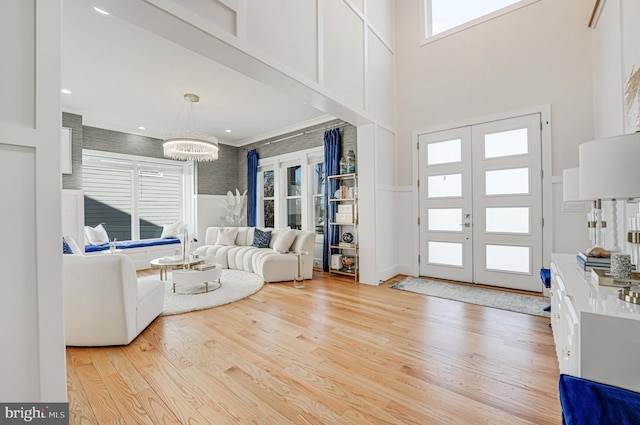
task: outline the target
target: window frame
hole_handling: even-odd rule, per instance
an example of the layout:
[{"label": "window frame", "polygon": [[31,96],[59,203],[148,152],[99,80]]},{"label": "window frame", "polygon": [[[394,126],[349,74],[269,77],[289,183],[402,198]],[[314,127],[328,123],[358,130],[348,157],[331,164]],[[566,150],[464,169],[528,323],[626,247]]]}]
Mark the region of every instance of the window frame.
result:
[{"label": "window frame", "polygon": [[[279,215],[276,203],[277,191],[277,183],[276,172],[274,164],[259,165],[258,166],[258,183],[256,224],[262,227],[266,227],[264,220],[264,200],[270,200],[274,201],[274,228],[278,222]],[[269,171],[273,172],[274,176],[274,195],[270,197],[264,197],[264,173]]]},{"label": "window frame", "polygon": [[419,0],[420,38],[420,46],[425,45],[480,24],[506,14],[540,1],[541,0],[521,0],[518,2],[459,25],[437,34],[432,35],[432,26],[429,14],[431,10],[431,0]]},{"label": "window frame", "polygon": [[[180,205],[180,220],[189,225],[190,232],[195,232],[196,227],[195,206],[196,195],[195,190],[195,166],[193,161],[180,161],[103,151],[83,149],[82,153],[83,159],[83,168],[85,164],[85,157],[90,157],[101,161],[125,164],[126,162],[127,167],[118,167],[124,169],[129,169],[131,174],[131,224],[130,228],[131,234],[131,240],[140,240],[140,207],[139,203],[140,183],[140,172],[148,172],[149,165],[156,164],[160,167],[166,166],[177,167],[181,168],[181,192],[179,201]],[[83,194],[86,188],[82,187]]]},{"label": "window frame", "polygon": [[[313,202],[314,194],[313,181],[311,175],[317,162],[324,162],[324,147],[317,147],[262,159],[259,159],[258,168],[258,198],[257,225],[264,227],[264,200],[274,199],[274,228],[283,228],[288,226],[287,219],[287,203],[289,199],[302,199],[301,208],[302,230],[316,232],[313,217]],[[289,196],[287,189],[287,168],[301,165],[301,196]],[[274,198],[265,198],[263,185],[264,179],[264,171],[274,171]]]}]

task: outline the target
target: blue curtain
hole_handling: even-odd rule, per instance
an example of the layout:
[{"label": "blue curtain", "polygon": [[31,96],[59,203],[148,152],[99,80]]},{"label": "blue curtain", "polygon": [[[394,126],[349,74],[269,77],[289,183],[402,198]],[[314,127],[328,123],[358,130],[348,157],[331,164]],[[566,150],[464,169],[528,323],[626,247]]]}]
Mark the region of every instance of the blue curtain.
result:
[{"label": "blue curtain", "polygon": [[255,149],[248,152],[247,155],[248,175],[247,182],[247,226],[257,226],[257,185],[258,163],[258,157],[257,152]]},{"label": "blue curtain", "polygon": [[[337,231],[330,232],[331,227],[328,222],[334,222],[337,207],[336,202],[328,202],[338,188],[339,182],[335,179],[331,179],[325,178],[325,210],[324,233],[323,266],[323,271],[329,271],[329,267],[330,259],[328,249],[329,245],[337,245],[339,241],[339,236]],[[341,148],[340,135],[339,129],[334,129],[325,131],[324,136],[324,159],[326,176],[336,175],[340,174],[339,164]],[[335,253],[333,249],[331,253]],[[331,238],[328,237],[331,233]]]}]

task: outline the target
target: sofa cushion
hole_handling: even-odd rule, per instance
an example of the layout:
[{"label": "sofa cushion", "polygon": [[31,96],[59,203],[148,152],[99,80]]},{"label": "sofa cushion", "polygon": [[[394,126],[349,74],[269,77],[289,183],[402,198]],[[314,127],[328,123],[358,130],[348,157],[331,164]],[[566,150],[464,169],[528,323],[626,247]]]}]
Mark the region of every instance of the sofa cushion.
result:
[{"label": "sofa cushion", "polygon": [[67,243],[73,254],[82,254],[83,252],[73,238],[69,236],[64,236],[63,238]]},{"label": "sofa cushion", "polygon": [[253,241],[251,245],[252,247],[261,248],[268,248],[270,243],[272,232],[259,229],[256,228],[254,231],[254,236]]},{"label": "sofa cushion", "polygon": [[252,244],[254,235],[253,228],[247,227],[238,227],[238,233],[235,240],[237,246],[249,246]]},{"label": "sofa cushion", "polygon": [[62,240],[63,254],[73,254],[73,252],[71,248],[67,242],[63,237]]},{"label": "sofa cushion", "polygon": [[296,237],[296,230],[293,230],[285,230],[280,233],[277,238],[273,245],[274,250],[281,253],[285,253],[289,251]]},{"label": "sofa cushion", "polygon": [[163,225],[163,229],[162,231],[161,238],[179,238],[181,233],[183,229],[183,224],[181,220],[179,220],[176,222],[171,224],[167,224]]},{"label": "sofa cushion", "polygon": [[275,244],[282,233],[286,231],[291,230],[290,227],[285,227],[287,228],[282,228],[272,229],[272,234],[270,242],[269,247],[273,249]]},{"label": "sofa cushion", "polygon": [[236,237],[238,233],[238,228],[223,228],[219,230],[216,242],[216,245],[234,246]]},{"label": "sofa cushion", "polygon": [[90,226],[85,226],[85,234],[87,239],[91,245],[100,245],[108,243],[109,239],[107,233],[102,224],[98,224],[95,228]]}]

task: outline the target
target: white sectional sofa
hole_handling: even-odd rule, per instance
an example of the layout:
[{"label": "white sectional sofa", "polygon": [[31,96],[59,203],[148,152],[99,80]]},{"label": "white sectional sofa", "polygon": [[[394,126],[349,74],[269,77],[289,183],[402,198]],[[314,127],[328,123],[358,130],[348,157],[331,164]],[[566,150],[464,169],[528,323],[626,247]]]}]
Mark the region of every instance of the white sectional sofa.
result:
[{"label": "white sectional sofa", "polygon": [[[235,228],[223,227],[209,227],[206,231],[204,245],[198,248],[195,253],[202,256],[214,256],[217,262],[224,268],[242,270],[257,274],[263,278],[265,282],[272,282],[291,281],[298,273],[298,260],[296,255],[292,255],[291,252],[308,252],[301,256],[302,261],[301,272],[305,279],[311,279],[313,271],[313,258],[315,239],[315,233],[288,229],[282,229],[260,228],[260,230],[271,232],[271,239],[269,243],[269,248],[257,248],[251,246],[254,241],[255,227],[239,227]],[[236,232],[235,239],[231,241],[225,240],[224,234],[232,235]]]},{"label": "white sectional sofa", "polygon": [[154,279],[138,279],[133,260],[128,256],[120,254],[107,254],[91,256],[68,254],[63,256],[63,275],[66,346],[98,346],[127,345],[151,323],[163,311],[165,286],[164,282]]}]

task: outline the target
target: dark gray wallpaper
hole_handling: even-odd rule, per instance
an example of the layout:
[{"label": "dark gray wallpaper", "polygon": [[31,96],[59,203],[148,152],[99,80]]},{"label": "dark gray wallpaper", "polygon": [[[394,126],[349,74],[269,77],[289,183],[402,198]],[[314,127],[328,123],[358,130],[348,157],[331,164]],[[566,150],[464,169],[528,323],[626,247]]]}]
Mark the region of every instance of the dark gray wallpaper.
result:
[{"label": "dark gray wallpaper", "polygon": [[219,157],[218,161],[197,163],[197,180],[198,194],[217,195],[223,195],[230,191],[234,191],[238,186],[238,154],[240,149],[227,145],[219,144]]},{"label": "dark gray wallpaper", "polygon": [[162,144],[162,140],[138,135],[85,126],[83,134],[83,148],[93,150],[103,151],[156,158],[164,158]]},{"label": "dark gray wallpaper", "polygon": [[[72,161],[72,175],[63,175],[63,189],[82,189],[82,149],[86,149],[141,156],[157,158],[164,158],[162,144],[162,140],[138,135],[120,132],[82,125],[82,117],[78,115],[63,113],[63,126],[72,127]],[[197,189],[197,194],[222,195],[238,186],[238,148],[231,146],[220,144],[219,161],[196,163]]]},{"label": "dark gray wallpaper", "polygon": [[[238,182],[240,190],[243,191],[247,189],[247,154],[251,149],[256,149],[258,154],[258,158],[262,159],[321,146],[324,146],[324,129],[339,126],[341,136],[342,156],[346,156],[349,150],[353,150],[357,154],[357,128],[352,125],[336,119],[336,120],[307,128],[294,132],[285,134],[248,145],[241,148],[238,160]],[[295,136],[285,140],[277,141],[290,136]],[[273,141],[277,142],[267,144]]]},{"label": "dark gray wallpaper", "polygon": [[[343,157],[350,149],[357,153],[357,128],[338,120],[329,122],[254,143],[241,148],[220,144],[219,161],[196,163],[197,194],[223,195],[238,188],[241,192],[247,189],[247,152],[252,149],[257,149],[259,158],[266,158],[320,146],[323,146],[324,129],[328,127],[339,126],[341,134]],[[72,175],[63,175],[63,189],[82,189],[82,149],[87,149],[158,158],[163,158],[162,140],[143,136],[82,125],[82,116],[63,112],[63,126],[72,128]],[[277,141],[290,136],[295,136],[286,140]]]}]

